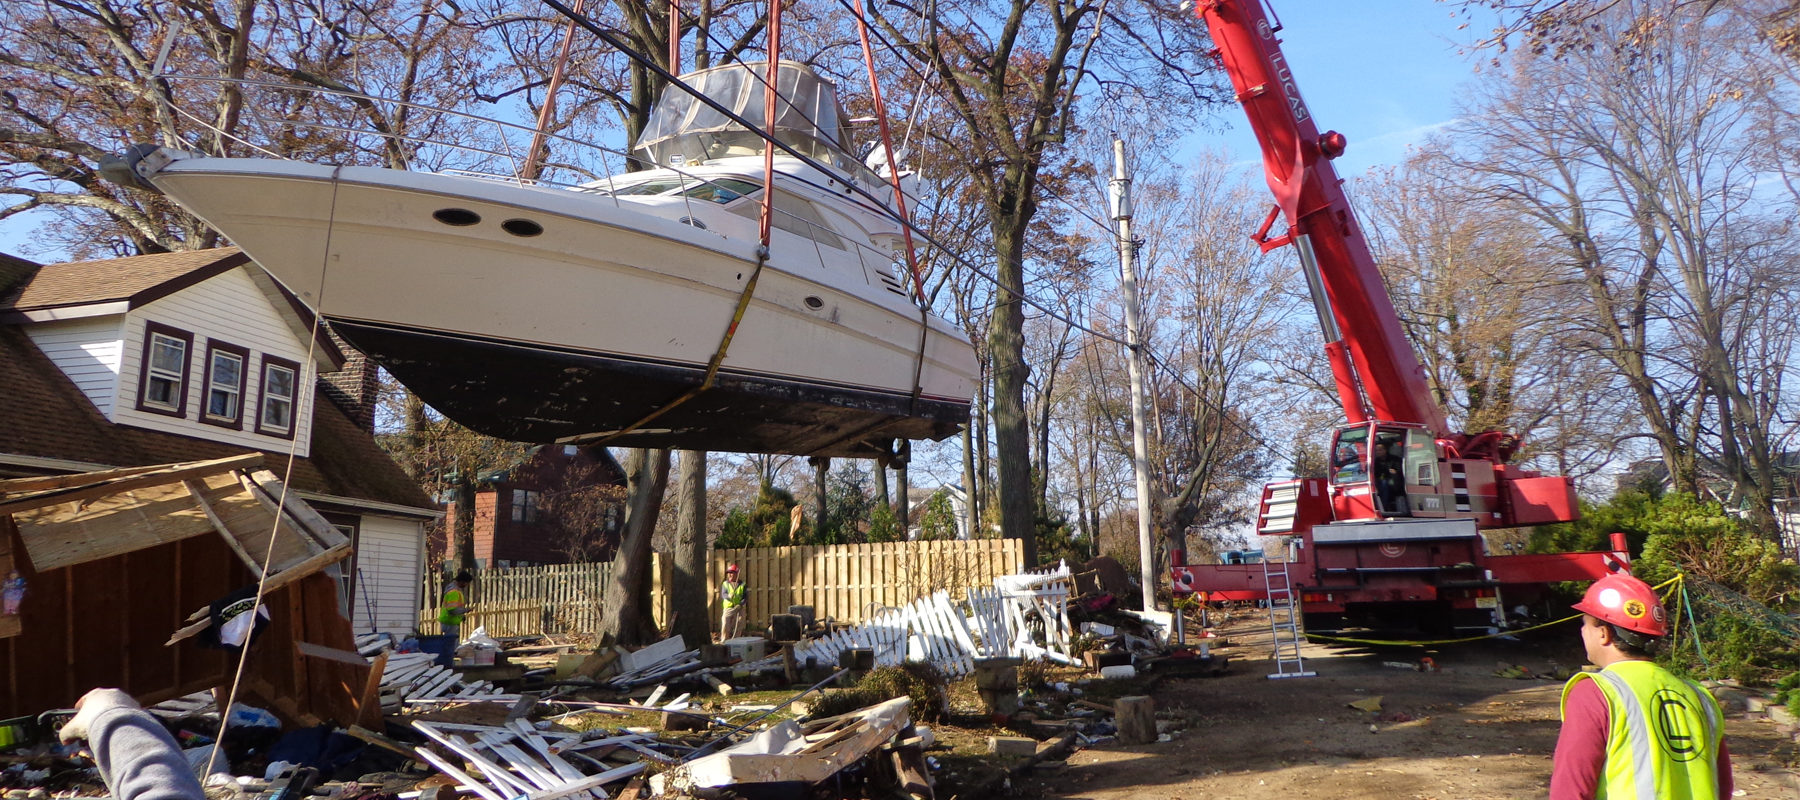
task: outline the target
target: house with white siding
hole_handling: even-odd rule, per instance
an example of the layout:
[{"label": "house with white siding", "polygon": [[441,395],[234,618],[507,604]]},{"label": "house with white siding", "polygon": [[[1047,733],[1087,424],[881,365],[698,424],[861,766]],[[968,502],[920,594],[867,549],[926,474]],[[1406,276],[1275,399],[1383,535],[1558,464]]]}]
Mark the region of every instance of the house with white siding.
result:
[{"label": "house with white siding", "polygon": [[417,485],[375,443],[372,431],[376,391],[374,367],[317,326],[311,313],[239,250],[229,248],[42,266],[0,255],[0,477],[20,477],[215,458],[250,451],[264,452],[266,465],[355,543],[355,554],[342,575],[341,597],[356,630],[404,633],[415,628],[423,576],[425,530],[440,513]]}]

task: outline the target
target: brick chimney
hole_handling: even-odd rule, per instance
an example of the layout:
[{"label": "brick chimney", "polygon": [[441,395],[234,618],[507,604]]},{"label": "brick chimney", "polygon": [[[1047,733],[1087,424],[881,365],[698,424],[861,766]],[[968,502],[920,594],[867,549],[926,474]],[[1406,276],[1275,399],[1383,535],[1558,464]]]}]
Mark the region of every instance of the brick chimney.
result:
[{"label": "brick chimney", "polygon": [[366,431],[373,432],[379,393],[378,366],[365,355],[351,346],[333,331],[329,331],[331,339],[345,355],[345,367],[341,370],[321,375],[322,387],[327,396],[340,405],[358,426]]}]

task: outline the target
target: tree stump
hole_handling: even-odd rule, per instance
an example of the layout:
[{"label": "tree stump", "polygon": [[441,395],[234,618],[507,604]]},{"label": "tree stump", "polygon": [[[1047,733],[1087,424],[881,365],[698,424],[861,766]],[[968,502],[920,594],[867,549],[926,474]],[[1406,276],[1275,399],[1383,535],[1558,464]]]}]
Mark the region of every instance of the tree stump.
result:
[{"label": "tree stump", "polygon": [[1129,696],[1117,698],[1114,705],[1115,722],[1119,741],[1123,744],[1134,745],[1151,743],[1157,741],[1153,699],[1148,696]]}]

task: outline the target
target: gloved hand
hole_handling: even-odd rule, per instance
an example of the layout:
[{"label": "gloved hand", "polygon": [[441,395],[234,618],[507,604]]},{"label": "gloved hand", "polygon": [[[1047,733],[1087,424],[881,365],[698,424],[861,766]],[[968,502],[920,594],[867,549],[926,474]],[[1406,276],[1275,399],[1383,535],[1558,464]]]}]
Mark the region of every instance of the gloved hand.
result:
[{"label": "gloved hand", "polygon": [[59,732],[60,740],[66,743],[87,738],[89,726],[105,712],[117,708],[137,709],[142,708],[131,696],[116,688],[96,688],[85,694],[75,705],[78,712]]}]

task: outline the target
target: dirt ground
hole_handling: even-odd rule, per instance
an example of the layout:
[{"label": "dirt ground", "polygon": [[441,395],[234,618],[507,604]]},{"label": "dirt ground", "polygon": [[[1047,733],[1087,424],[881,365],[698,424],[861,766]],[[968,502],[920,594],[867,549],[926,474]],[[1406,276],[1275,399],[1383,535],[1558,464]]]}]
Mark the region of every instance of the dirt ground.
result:
[{"label": "dirt ground", "polygon": [[[1234,664],[1225,677],[1164,680],[1152,694],[1164,716],[1186,716],[1188,727],[1169,742],[1131,747],[1106,743],[1077,753],[1065,764],[1038,768],[1014,791],[1029,796],[1099,800],[1164,797],[1173,800],[1232,800],[1236,798],[1427,799],[1545,797],[1557,732],[1560,680],[1497,678],[1494,671],[1503,664],[1520,664],[1537,671],[1584,663],[1573,629],[1554,628],[1527,642],[1487,641],[1424,650],[1416,648],[1371,649],[1306,644],[1302,656],[1319,677],[1271,680],[1267,623],[1242,618],[1226,628]],[[1800,799],[1800,749],[1759,714],[1728,719],[1727,736],[1739,798]],[[1414,661],[1427,653],[1439,663],[1438,672],[1401,671],[1383,662]],[[1380,696],[1380,713],[1351,709],[1347,703]]]}]

